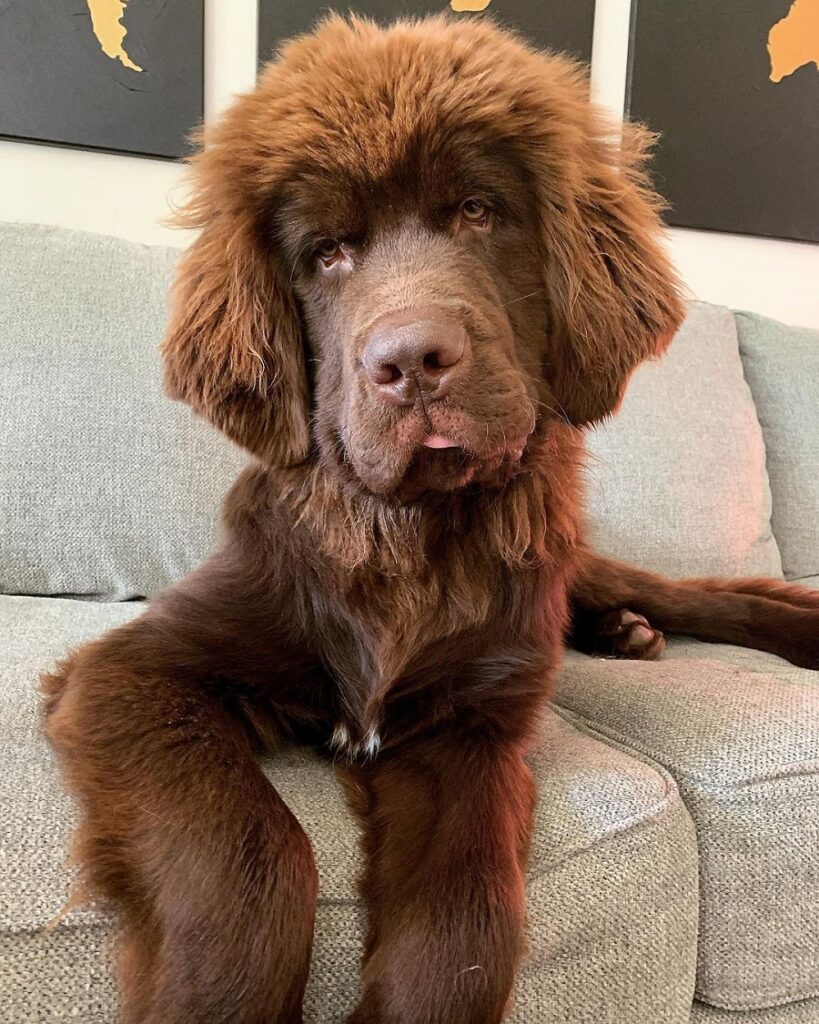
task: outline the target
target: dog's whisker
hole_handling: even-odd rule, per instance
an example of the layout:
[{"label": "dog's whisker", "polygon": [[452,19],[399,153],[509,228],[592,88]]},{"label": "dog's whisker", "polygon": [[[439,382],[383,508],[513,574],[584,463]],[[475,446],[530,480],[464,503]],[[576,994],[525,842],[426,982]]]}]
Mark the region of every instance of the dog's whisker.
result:
[{"label": "dog's whisker", "polygon": [[535,290],[511,300],[503,304],[503,307],[506,308],[517,303],[524,301],[537,295],[542,293],[546,290],[544,286]]}]

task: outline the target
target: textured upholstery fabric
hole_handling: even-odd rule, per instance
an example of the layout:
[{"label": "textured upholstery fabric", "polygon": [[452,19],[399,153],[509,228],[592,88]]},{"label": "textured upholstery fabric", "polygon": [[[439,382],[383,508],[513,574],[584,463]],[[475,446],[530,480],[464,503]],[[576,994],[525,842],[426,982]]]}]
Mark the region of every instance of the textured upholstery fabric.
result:
[{"label": "textured upholstery fabric", "polygon": [[641,366],[634,375],[622,407],[614,419],[590,432],[588,471],[589,525],[592,544],[600,552],[676,578],[692,575],[781,575],[781,561],[770,527],[771,503],[762,435],[749,389],[744,380],[733,314],[725,308],[693,302],[686,321],[662,360]]},{"label": "textured upholstery fabric", "polygon": [[760,1011],[747,1011],[733,1012],[711,1007],[699,1002],[695,1002],[692,1013],[691,1024],[819,1024],[819,1000],[808,1000]]},{"label": "textured upholstery fabric", "polygon": [[819,575],[819,415],[819,330],[795,328],[751,313],[737,313],[736,319],[745,374],[753,394],[766,445],[768,474],[774,498],[772,522],[781,553],[784,572],[789,578]]},{"label": "textured upholstery fabric", "polygon": [[43,227],[0,225],[0,593],[93,595],[117,599],[152,593],[198,564],[213,546],[220,499],[244,458],[237,450],[181,405],[163,397],[157,347],[164,331],[167,289],[177,252],[98,236]]},{"label": "textured upholstery fabric", "polygon": [[[552,713],[545,722],[543,743],[531,760],[541,788],[529,886],[531,952],[521,974],[512,1021],[520,1024],[684,1024],[689,1020],[696,964],[697,856],[692,824],[670,776]],[[88,909],[74,910],[49,933],[44,928],[66,899],[69,876],[63,865],[72,807],[59,790],[53,759],[38,730],[37,675],[68,647],[134,616],[140,605],[0,596],[0,634],[11,641],[0,657],[0,887],[4,898],[0,907],[0,1024],[113,1024],[115,995],[105,957],[112,929],[105,917]],[[340,1022],[355,999],[363,922],[354,884],[357,861],[356,832],[329,764],[295,749],[268,763],[267,771],[305,827],[314,843],[321,881],[315,952],[306,1006],[308,1024]]]},{"label": "textured upholstery fabric", "polygon": [[698,994],[704,1002],[730,1009],[757,1009],[819,995],[819,673],[798,669],[775,657],[742,649],[673,640],[664,659],[655,663],[614,662],[570,654],[561,676],[557,701],[607,737],[660,764],[674,776],[697,828],[700,859],[700,910]]}]

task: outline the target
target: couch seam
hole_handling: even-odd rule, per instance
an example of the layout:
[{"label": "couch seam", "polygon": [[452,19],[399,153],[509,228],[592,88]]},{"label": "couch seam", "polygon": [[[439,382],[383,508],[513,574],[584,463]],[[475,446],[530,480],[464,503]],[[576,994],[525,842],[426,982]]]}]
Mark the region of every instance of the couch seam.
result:
[{"label": "couch seam", "polygon": [[[529,875],[526,880],[527,885],[535,883],[558,870],[573,859],[580,857],[601,846],[627,833],[636,831],[643,826],[655,824],[674,808],[678,806],[682,808],[689,819],[691,818],[675,780],[661,765],[650,765],[661,779],[664,786],[664,796],[648,807],[646,812],[633,815],[622,822],[613,830],[590,843],[577,847],[561,857],[546,864],[535,874]],[[575,721],[573,715],[562,708],[551,705],[555,713],[579,732],[591,737],[597,739],[594,728],[584,721]],[[621,753],[628,754],[628,749],[619,746]],[[699,860],[697,847],[697,862]]]},{"label": "couch seam", "polygon": [[[758,1004],[752,1005],[730,1002],[716,1002],[705,997],[699,989],[695,989],[695,999],[707,1006],[731,1012],[759,1012],[787,1007],[793,1004],[819,998],[819,989],[805,993],[798,991],[785,1001],[779,1000],[775,1002],[766,1002],[762,1005]],[[764,998],[765,994],[756,990],[752,990]]]},{"label": "couch seam", "polygon": [[[574,725],[575,715],[591,734],[598,733],[605,739],[627,752],[631,749],[642,754],[651,765],[655,766],[664,774],[670,775],[677,791],[681,802],[694,827],[695,831],[698,864],[701,863],[699,835],[693,815],[680,788],[683,779],[700,781],[698,776],[681,772],[674,776],[662,762],[658,762],[640,745],[636,743],[630,745],[621,738],[619,733],[613,733],[598,728],[597,723],[591,724],[576,712],[560,707],[554,707],[558,713],[568,712],[567,721]],[[787,996],[784,1003],[781,997],[774,997],[776,1001],[758,1005],[709,1002],[698,988],[694,992],[702,1002],[727,1011],[754,1011],[774,1008],[788,1005],[793,1002],[819,997],[819,990],[812,990],[806,993],[798,989]],[[771,999],[771,992],[753,988],[750,992],[750,998]],[[711,791],[704,787],[701,792],[710,797],[731,793],[731,789]],[[693,797],[698,792],[691,786]]]},{"label": "couch seam", "polygon": [[780,578],[785,578],[782,552],[774,526],[774,497],[769,464],[768,446],[759,403],[749,380],[743,355],[743,343],[739,320],[747,315],[747,311],[737,310],[729,307],[731,313],[741,376],[751,403],[762,444],[764,477],[767,503],[767,536],[762,539],[772,541],[779,562]]},{"label": "couch seam", "polygon": [[[107,920],[103,918],[96,917],[85,921],[59,921],[53,928],[49,928],[49,922],[12,928],[0,927],[0,939],[13,939],[19,936],[26,937],[39,937],[51,935],[69,934],[84,929],[98,930],[107,934],[116,934],[117,926],[117,917]],[[323,898],[319,895],[315,907],[358,906],[363,906],[363,901],[355,897],[331,897]]]},{"label": "couch seam", "polygon": [[[572,716],[576,716],[608,742],[620,745],[625,752],[632,751],[638,752],[649,762],[671,776],[674,781],[696,782],[700,792],[710,796],[724,796],[740,790],[744,791],[772,781],[785,781],[790,778],[807,778],[814,774],[819,778],[819,762],[807,762],[816,767],[810,772],[802,771],[780,775],[758,776],[752,779],[739,781],[717,788],[709,786],[705,777],[699,774],[682,769],[672,769],[665,763],[657,760],[655,754],[648,750],[642,743],[619,732],[605,727],[596,719],[587,717],[574,709],[558,703],[554,706],[556,711],[565,711]],[[800,765],[804,762],[795,762]]]},{"label": "couch seam", "polygon": [[656,825],[678,807],[682,807],[690,819],[690,817],[682,799],[659,805],[652,811],[651,815],[629,823],[624,827],[608,833],[596,841],[585,846],[579,847],[560,859],[550,862],[540,869],[537,874],[528,875],[526,879],[526,887],[542,881],[575,859],[579,858],[627,834],[638,832],[641,828]]}]

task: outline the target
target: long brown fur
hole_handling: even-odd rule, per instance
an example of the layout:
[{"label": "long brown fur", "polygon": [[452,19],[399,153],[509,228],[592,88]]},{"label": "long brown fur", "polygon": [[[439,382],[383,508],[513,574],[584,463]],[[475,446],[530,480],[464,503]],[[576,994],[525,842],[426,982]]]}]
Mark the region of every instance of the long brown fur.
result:
[{"label": "long brown fur", "polygon": [[[583,426],[614,411],[635,365],[662,351],[684,316],[676,281],[661,246],[657,202],[643,173],[646,133],[628,125],[618,147],[608,122],[587,103],[584,74],[566,59],[537,53],[487,22],[454,25],[439,18],[382,30],[367,22],[330,18],[315,33],[294,41],[208,134],[193,167],[194,192],[186,221],[202,231],[182,262],[164,351],[168,389],[257,456],[226,499],[222,546],[202,568],[154,599],[144,616],[75,652],[44,680],[46,728],[84,812],[76,849],[92,892],[114,904],[122,924],[119,958],[123,1024],[289,1024],[300,1021],[312,936],[317,874],[306,834],[261,773],[255,753],[295,739],[334,756],[363,830],[363,894],[369,913],[362,996],[352,1024],[496,1024],[507,1008],[523,941],[525,870],[535,789],[525,761],[560,658],[572,583],[580,568],[576,620],[629,604],[665,619],[679,592],[595,559],[582,548]],[[439,398],[426,396],[420,375],[405,404],[388,401],[363,359],[389,318],[411,311],[432,338],[456,322],[468,343]],[[781,608],[782,624],[810,622],[780,653],[815,660],[816,609],[802,592],[749,583]],[[685,630],[700,601],[729,601],[716,584],[687,587],[688,602],[668,624]],[[431,450],[428,438],[453,439],[448,450]],[[588,627],[587,644],[601,643],[601,629]]]},{"label": "long brown fur", "polygon": [[808,669],[819,669],[819,592],[802,586],[764,578],[738,580],[702,579],[674,581],[586,552],[580,558],[573,588],[574,610],[569,642],[581,650],[649,659],[662,653],[664,632],[685,634],[702,640],[726,643],[767,651]]}]

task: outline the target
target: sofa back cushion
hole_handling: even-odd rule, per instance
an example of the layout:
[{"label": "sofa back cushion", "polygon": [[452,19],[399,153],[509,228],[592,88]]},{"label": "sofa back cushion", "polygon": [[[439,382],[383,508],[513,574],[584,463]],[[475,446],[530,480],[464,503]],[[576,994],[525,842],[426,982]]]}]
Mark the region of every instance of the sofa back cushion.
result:
[{"label": "sofa back cushion", "polygon": [[796,328],[750,313],[737,313],[737,320],[741,354],[747,379],[754,397],[766,444],[768,469],[773,496],[772,526],[781,552],[784,571],[788,578],[819,577],[819,330]]},{"label": "sofa back cushion", "polygon": [[705,575],[782,575],[781,559],[771,528],[771,495],[766,469],[764,441],[750,390],[744,378],[734,317],[728,308],[692,302],[686,321],[663,359],[640,366],[631,381],[622,407],[614,419],[590,432],[588,469],[589,529],[591,543],[599,552],[674,577]]},{"label": "sofa back cushion", "polygon": [[108,599],[125,599],[153,593],[200,562],[215,545],[220,499],[245,459],[240,452],[182,405],[170,402],[162,393],[158,345],[164,330],[167,293],[177,255],[177,250],[147,247],[120,240],[42,226],[0,225],[0,593],[71,594]]}]

